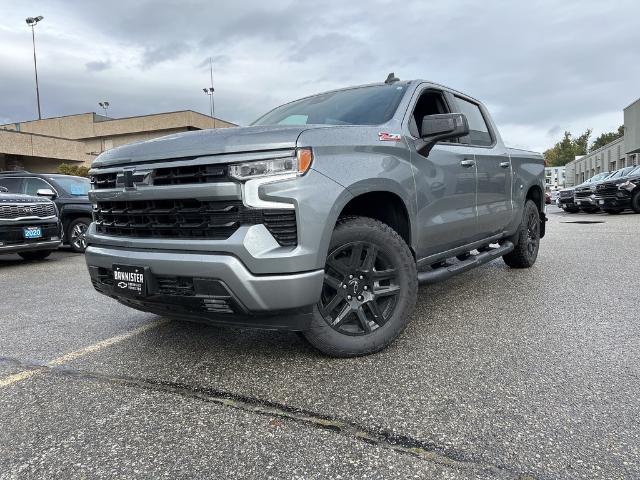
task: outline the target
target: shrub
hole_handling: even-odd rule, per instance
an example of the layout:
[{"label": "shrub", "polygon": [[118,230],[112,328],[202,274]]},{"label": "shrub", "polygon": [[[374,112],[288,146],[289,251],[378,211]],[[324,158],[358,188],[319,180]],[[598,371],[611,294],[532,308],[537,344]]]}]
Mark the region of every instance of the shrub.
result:
[{"label": "shrub", "polygon": [[84,166],[80,165],[74,165],[63,163],[57,169],[58,173],[68,175],[84,177],[88,177],[89,167]]}]

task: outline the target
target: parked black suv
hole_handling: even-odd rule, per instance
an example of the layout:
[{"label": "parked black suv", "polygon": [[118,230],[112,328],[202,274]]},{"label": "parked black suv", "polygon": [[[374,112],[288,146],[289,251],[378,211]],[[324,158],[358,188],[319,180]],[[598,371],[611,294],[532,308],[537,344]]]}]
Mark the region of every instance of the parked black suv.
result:
[{"label": "parked black suv", "polygon": [[[640,167],[636,166],[631,166],[620,170],[620,174],[615,177],[611,176],[605,181],[596,186],[595,195],[595,199],[602,210],[610,214],[617,214],[626,209],[631,208],[638,213],[640,213],[640,189],[636,186],[640,184]],[[633,206],[634,202],[636,206]]]},{"label": "parked black suv", "polygon": [[58,174],[46,174],[32,173],[25,171],[0,172],[0,186],[6,187],[11,193],[45,196],[53,200],[58,209],[65,235],[65,243],[69,245],[73,251],[81,253],[86,249],[85,233],[92,220],[92,207],[87,195],[91,187],[89,179],[80,177]]},{"label": "parked black suv", "polygon": [[55,204],[47,198],[8,193],[5,187],[0,186],[0,254],[17,253],[27,260],[40,260],[46,258],[50,253],[58,248],[62,240],[62,231]]}]

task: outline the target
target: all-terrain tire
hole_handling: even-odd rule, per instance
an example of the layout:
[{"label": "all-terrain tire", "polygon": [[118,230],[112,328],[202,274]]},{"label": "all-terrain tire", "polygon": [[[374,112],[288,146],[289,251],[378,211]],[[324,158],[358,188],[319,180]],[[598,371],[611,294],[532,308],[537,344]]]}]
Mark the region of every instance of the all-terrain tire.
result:
[{"label": "all-terrain tire", "polygon": [[523,218],[516,234],[511,238],[516,248],[502,257],[504,261],[510,268],[529,268],[535,263],[538,254],[540,238],[540,214],[536,205],[532,200],[527,200],[523,210]]},{"label": "all-terrain tire", "polygon": [[[335,357],[351,357],[371,354],[382,350],[397,338],[406,326],[416,303],[418,285],[416,264],[410,249],[397,232],[382,222],[366,217],[348,216],[338,220],[331,239],[325,270],[325,281],[320,301],[315,307],[310,329],[302,333],[315,348],[327,355]],[[367,268],[370,251],[375,257],[371,266]],[[360,248],[365,253],[354,253]],[[362,268],[352,266],[361,263]],[[331,309],[332,302],[338,302]],[[364,303],[355,300],[362,298]]]},{"label": "all-terrain tire", "polygon": [[36,251],[30,251],[20,252],[17,254],[25,260],[30,261],[42,260],[48,257],[52,252],[51,250],[38,250]]}]

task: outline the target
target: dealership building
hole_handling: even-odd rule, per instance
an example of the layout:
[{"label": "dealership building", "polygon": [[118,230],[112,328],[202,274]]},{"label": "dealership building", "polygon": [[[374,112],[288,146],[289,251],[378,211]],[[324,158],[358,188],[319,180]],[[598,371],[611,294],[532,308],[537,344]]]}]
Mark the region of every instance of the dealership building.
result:
[{"label": "dealership building", "polygon": [[103,151],[132,142],[152,139],[165,135],[196,130],[233,127],[234,124],[189,110],[123,118],[112,118],[94,113],[87,113],[0,125],[0,170],[26,170],[39,173],[54,173],[61,163],[76,165],[90,166],[93,159]]},{"label": "dealership building", "polygon": [[613,171],[628,166],[640,164],[640,98],[624,109],[624,136],[617,139],[584,156],[566,164],[566,186],[576,186],[600,172]]}]

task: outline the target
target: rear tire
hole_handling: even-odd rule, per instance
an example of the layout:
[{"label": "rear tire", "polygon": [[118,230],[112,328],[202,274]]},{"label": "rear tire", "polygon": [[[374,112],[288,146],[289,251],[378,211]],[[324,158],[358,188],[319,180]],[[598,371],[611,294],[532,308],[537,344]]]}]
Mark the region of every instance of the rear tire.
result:
[{"label": "rear tire", "polygon": [[503,256],[504,261],[510,268],[530,268],[536,261],[539,249],[540,235],[540,214],[536,205],[532,200],[527,200],[524,207],[523,218],[517,233],[512,239],[515,245],[514,250]]},{"label": "rear tire", "polygon": [[30,261],[42,260],[48,257],[52,252],[51,250],[39,250],[37,251],[30,251],[20,252],[17,254],[25,260]]},{"label": "rear tire", "polygon": [[325,280],[320,300],[315,307],[310,329],[302,333],[315,348],[327,355],[335,357],[354,357],[378,352],[386,347],[399,336],[407,324],[416,302],[418,284],[416,264],[410,249],[398,233],[382,222],[366,217],[344,217],[337,222],[330,244],[325,270]]}]

